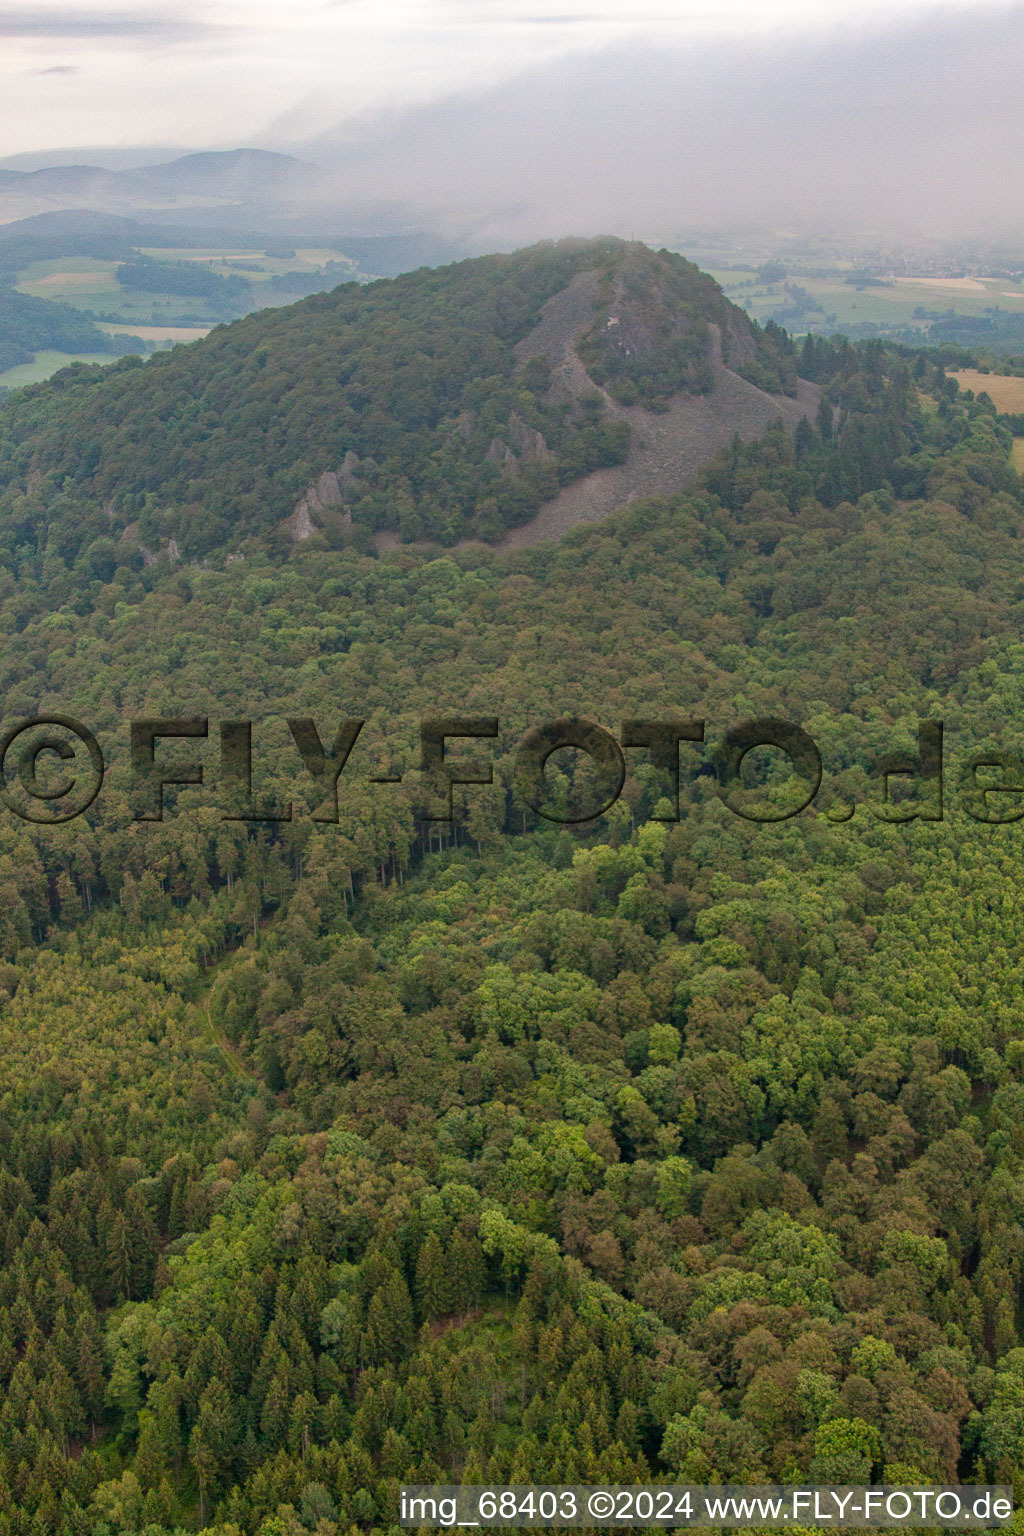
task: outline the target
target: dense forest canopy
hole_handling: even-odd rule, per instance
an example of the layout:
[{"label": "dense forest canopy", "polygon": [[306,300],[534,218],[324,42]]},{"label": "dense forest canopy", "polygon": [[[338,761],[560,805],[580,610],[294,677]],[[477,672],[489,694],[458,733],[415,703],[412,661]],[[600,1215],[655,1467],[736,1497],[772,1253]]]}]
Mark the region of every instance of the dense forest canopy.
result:
[{"label": "dense forest canopy", "polygon": [[[328,1536],[393,1528],[400,1481],[943,1482],[1024,1478],[1024,1180],[1020,830],[982,821],[967,764],[1004,762],[1000,817],[1024,812],[1023,484],[1009,465],[1010,433],[990,402],[962,398],[937,354],[773,336],[769,352],[823,389],[818,419],[725,452],[697,486],[528,550],[390,551],[249,539],[245,559],[143,566],[119,545],[99,496],[134,516],[161,472],[193,500],[194,551],[272,526],[281,506],[236,478],[275,398],[289,444],[287,377],[311,409],[341,314],[360,338],[359,452],[425,475],[444,413],[464,408],[464,371],[489,363],[480,413],[520,400],[507,349],[583,255],[554,247],[472,265],[473,294],[453,312],[448,271],[313,301],[217,332],[202,350],[96,380],[73,372],[0,408],[5,489],[0,527],[0,669],[6,718],[71,707],[113,747],[107,783],[86,815],[56,829],[0,818],[0,1245],[0,1534]],[[708,742],[683,748],[678,819],[649,755],[631,748],[623,797],[602,819],[569,829],[531,815],[514,797],[514,746],[525,728],[566,713],[593,718],[617,736],[625,718],[703,718]],[[127,789],[127,720],[184,713],[255,720],[255,782],[266,803],[295,800],[293,821],[225,822],[209,786],[168,790],[163,823],[132,822]],[[759,715],[798,721],[820,746],[825,782],[810,810],[774,826],[746,823],[721,804],[709,757],[723,729]],[[418,820],[418,721],[442,712],[500,716],[493,785],[458,789],[453,826]],[[346,714],[368,719],[342,781],[338,824],[313,821],[283,720],[312,716],[326,742]],[[911,796],[887,819],[875,765],[895,753],[912,766],[920,720],[946,726],[946,816]],[[563,752],[548,765],[552,795],[566,805],[586,785],[586,761]],[[275,381],[244,425],[249,368]],[[376,413],[383,399],[422,402],[423,423]],[[778,759],[754,764],[769,800],[785,773]],[[411,349],[400,378],[382,369],[405,338]]]}]

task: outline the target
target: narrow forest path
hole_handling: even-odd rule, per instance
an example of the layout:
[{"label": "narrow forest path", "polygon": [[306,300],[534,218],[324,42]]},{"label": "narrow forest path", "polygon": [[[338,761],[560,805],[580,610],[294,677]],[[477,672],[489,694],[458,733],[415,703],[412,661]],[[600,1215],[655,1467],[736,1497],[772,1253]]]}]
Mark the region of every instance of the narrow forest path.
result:
[{"label": "narrow forest path", "polygon": [[207,1032],[210,1039],[223,1056],[232,1076],[254,1084],[259,1084],[261,1080],[249,1067],[237,1049],[213,1023],[210,1008],[208,995],[198,1009],[205,1015]]}]

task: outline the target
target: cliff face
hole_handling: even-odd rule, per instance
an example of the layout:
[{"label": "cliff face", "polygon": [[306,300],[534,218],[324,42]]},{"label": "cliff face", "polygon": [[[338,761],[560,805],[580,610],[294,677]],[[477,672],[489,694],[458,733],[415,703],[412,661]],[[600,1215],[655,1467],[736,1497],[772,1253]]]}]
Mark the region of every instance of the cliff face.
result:
[{"label": "cliff face", "polygon": [[[725,304],[720,321],[676,313],[657,290],[644,292],[624,281],[612,299],[613,313],[595,315],[601,300],[601,274],[594,270],[579,274],[568,287],[548,301],[537,326],[515,349],[520,362],[542,355],[552,364],[550,392],[566,402],[600,401],[605,416],[629,429],[629,447],[621,463],[596,469],[560,489],[528,522],[507,532],[499,541],[503,547],[524,547],[546,539],[558,539],[577,524],[598,521],[629,502],[642,497],[673,494],[692,482],[712,459],[736,437],[751,441],[779,420],[792,430],[803,417],[813,421],[821,396],[817,386],[791,374],[790,392],[768,392],[743,374],[760,363],[757,335],[744,313]],[[692,343],[696,388],[685,388],[643,404],[622,386],[635,359],[638,370],[649,369],[651,359],[665,353],[666,337]],[[602,387],[582,358],[592,359],[602,333],[608,338],[598,356],[623,360],[616,395],[613,382]],[[636,403],[621,404],[623,395]]]},{"label": "cliff face", "polygon": [[718,327],[711,326],[709,370],[712,384],[703,394],[680,393],[670,400],[666,409],[655,412],[641,405],[611,406],[616,417],[630,426],[629,450],[622,464],[597,469],[560,490],[529,522],[511,530],[499,540],[503,547],[524,547],[546,539],[558,539],[577,524],[599,521],[630,501],[645,497],[674,494],[692,483],[721,450],[728,448],[737,435],[743,442],[756,439],[778,420],[792,430],[802,417],[813,421],[821,395],[817,385],[798,379],[795,396],[768,394],[721,361]]}]

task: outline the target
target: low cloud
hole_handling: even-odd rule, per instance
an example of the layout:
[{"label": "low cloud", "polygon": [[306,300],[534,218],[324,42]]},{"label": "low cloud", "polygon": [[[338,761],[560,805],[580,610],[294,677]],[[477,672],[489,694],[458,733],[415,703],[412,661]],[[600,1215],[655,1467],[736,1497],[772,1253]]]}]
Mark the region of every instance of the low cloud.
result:
[{"label": "low cloud", "polygon": [[1024,237],[1024,219],[1018,198],[1024,40],[1024,7],[931,12],[883,29],[848,29],[806,40],[783,37],[661,47],[626,45],[549,64],[502,86],[420,109],[347,123],[295,148],[331,168],[350,196],[387,196],[475,223],[482,244],[575,232],[613,232],[667,240],[688,229],[745,225],[811,227],[899,235]]},{"label": "low cloud", "polygon": [[115,39],[145,47],[157,42],[198,40],[222,32],[222,27],[178,15],[91,11],[70,9],[59,11],[13,10],[0,11],[0,37],[44,40],[57,38],[70,40]]}]

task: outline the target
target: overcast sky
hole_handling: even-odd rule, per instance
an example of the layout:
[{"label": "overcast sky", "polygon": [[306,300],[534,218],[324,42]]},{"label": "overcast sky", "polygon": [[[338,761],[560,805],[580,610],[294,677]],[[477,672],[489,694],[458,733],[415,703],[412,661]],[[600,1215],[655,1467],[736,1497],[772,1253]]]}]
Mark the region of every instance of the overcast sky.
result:
[{"label": "overcast sky", "polygon": [[[427,104],[454,95],[480,92],[550,62],[645,42],[674,50],[714,38],[811,39],[825,29],[840,40],[870,31],[886,33],[936,13],[926,0],[750,0],[511,0],[205,0],[190,6],[163,0],[108,0],[100,6],[81,0],[25,0],[0,11],[0,151],[6,155],[59,147],[158,144],[201,148],[302,139],[362,113]],[[943,11],[961,16],[998,10],[995,0],[958,0]]]},{"label": "overcast sky", "polygon": [[184,150],[251,146],[290,151],[330,169],[334,186],[319,188],[311,212],[369,210],[381,228],[412,224],[469,234],[481,246],[573,233],[616,233],[669,242],[693,228],[749,226],[831,229],[876,237],[996,238],[1024,246],[1024,1],[826,0],[788,0],[564,0],[206,0],[201,9],[149,0],[93,7],[80,0],[36,0],[0,12],[0,152],[9,156],[63,149],[92,164],[125,165],[130,147],[155,145],[133,157],[137,165]]},{"label": "overcast sky", "polygon": [[360,138],[357,125],[328,132],[312,152],[337,166],[349,195],[369,198],[383,187],[393,197],[476,216],[481,245],[567,233],[614,233],[670,243],[687,232],[711,227],[834,232],[885,244],[887,239],[1002,240],[1024,249],[1024,10],[962,6],[941,12],[889,13],[884,26],[693,38],[684,45],[625,37],[612,47],[535,66],[507,82],[388,117],[371,115]]}]

